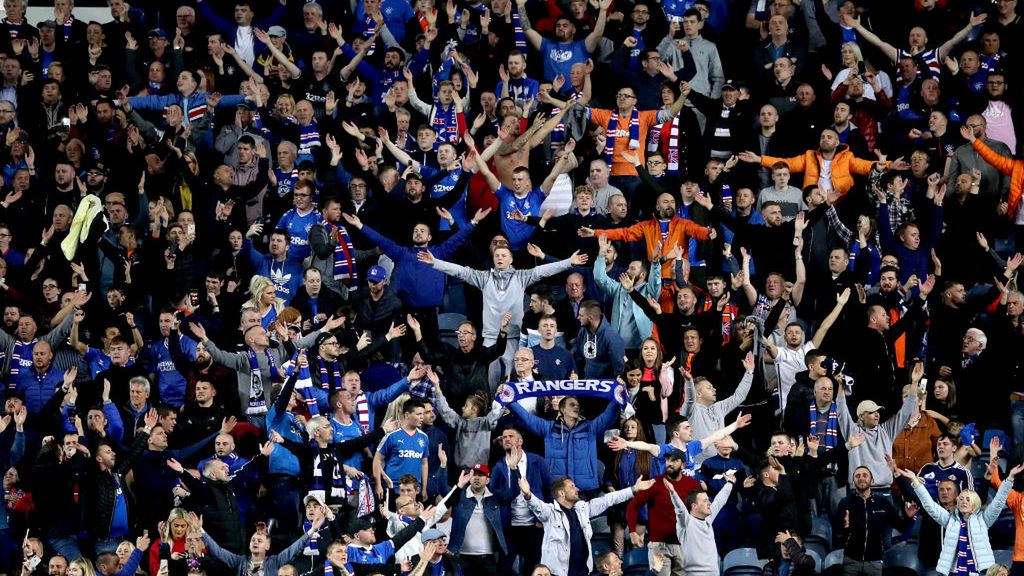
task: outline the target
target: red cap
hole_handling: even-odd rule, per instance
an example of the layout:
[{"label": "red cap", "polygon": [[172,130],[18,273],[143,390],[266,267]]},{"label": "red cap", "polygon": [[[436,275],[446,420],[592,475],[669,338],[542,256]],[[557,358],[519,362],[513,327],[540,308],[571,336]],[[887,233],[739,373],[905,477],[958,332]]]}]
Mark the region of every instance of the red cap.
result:
[{"label": "red cap", "polygon": [[484,464],[478,464],[473,466],[471,470],[472,472],[477,473],[483,474],[485,476],[490,477],[490,471],[488,466]]}]

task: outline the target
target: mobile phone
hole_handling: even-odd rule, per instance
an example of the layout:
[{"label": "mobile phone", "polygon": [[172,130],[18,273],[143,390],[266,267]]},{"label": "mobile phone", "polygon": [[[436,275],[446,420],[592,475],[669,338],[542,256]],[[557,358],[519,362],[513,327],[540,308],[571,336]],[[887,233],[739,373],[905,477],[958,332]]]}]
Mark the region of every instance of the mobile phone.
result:
[{"label": "mobile phone", "polygon": [[196,290],[190,290],[189,296],[191,305],[194,307],[198,305],[198,291]]},{"label": "mobile phone", "polygon": [[79,283],[78,286],[78,291],[81,292],[85,292],[86,290],[86,284],[84,283]]},{"label": "mobile phone", "polygon": [[63,127],[68,128],[71,126],[70,118],[66,117],[61,119],[61,123]]},{"label": "mobile phone", "polygon": [[190,235],[195,235],[196,232],[196,228],[194,223],[189,223],[187,226],[187,234]]},{"label": "mobile phone", "polygon": [[857,67],[858,65],[858,75],[862,77],[863,77],[866,71],[865,65],[863,61],[859,61]]}]

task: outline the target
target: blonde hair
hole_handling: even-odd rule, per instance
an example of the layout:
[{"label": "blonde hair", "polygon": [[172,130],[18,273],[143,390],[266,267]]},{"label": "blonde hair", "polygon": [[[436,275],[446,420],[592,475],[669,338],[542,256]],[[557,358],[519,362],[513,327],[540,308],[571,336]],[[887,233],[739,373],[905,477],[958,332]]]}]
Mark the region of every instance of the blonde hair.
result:
[{"label": "blonde hair", "polygon": [[176,520],[181,520],[185,521],[188,527],[187,530],[193,528],[192,524],[189,518],[187,511],[181,508],[173,508],[170,512],[164,525],[163,529],[159,535],[162,541],[169,542],[173,540],[171,533],[171,525]]},{"label": "blonde hair", "polygon": [[840,48],[849,48],[856,58],[858,62],[864,61],[864,59],[862,51],[858,44],[855,42],[850,41],[843,44]]},{"label": "blonde hair", "polygon": [[393,419],[400,422],[404,420],[403,415],[403,407],[406,401],[410,400],[411,396],[408,392],[404,392],[387,406],[384,418],[384,423]]},{"label": "blonde hair", "polygon": [[964,490],[959,494],[958,499],[965,497],[969,499],[971,503],[972,508],[970,513],[972,514],[976,513],[980,510],[982,503],[981,499],[977,492],[973,490],[967,489],[969,490]]},{"label": "blonde hair", "polygon": [[74,566],[78,567],[82,575],[83,576],[97,576],[93,565],[91,561],[85,557],[81,557],[74,560],[69,563],[69,567]]},{"label": "blonde hair", "polygon": [[[252,308],[259,312],[263,308],[260,301],[263,293],[268,287],[274,287],[273,283],[269,278],[255,274],[250,281],[248,291],[250,295],[250,299],[243,304],[242,308]],[[283,309],[283,302],[275,296],[275,300],[272,306],[279,312]]]}]

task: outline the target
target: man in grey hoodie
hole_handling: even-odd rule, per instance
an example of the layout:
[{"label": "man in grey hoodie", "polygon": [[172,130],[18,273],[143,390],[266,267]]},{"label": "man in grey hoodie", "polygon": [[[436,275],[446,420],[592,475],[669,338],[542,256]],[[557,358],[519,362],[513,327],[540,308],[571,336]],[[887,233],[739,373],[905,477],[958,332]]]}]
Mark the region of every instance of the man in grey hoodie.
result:
[{"label": "man in grey hoodie", "polygon": [[707,553],[717,549],[713,524],[716,517],[728,500],[736,480],[735,472],[730,470],[723,475],[727,482],[712,501],[706,492],[701,490],[694,490],[687,495],[685,502],[681,499],[670,481],[662,479],[670,495],[676,514],[676,532],[683,551],[683,566],[686,576],[719,576],[719,568],[717,555]]},{"label": "man in grey hoodie", "polygon": [[872,493],[878,496],[891,496],[891,486],[894,480],[891,469],[886,462],[886,457],[891,457],[894,439],[913,416],[918,407],[917,394],[909,394],[904,400],[901,409],[884,423],[880,423],[880,411],[884,408],[871,400],[864,400],[856,406],[857,421],[851,416],[846,399],[845,387],[841,387],[836,401],[839,428],[844,438],[849,439],[863,432],[865,438],[862,444],[849,450],[849,485],[854,485],[854,471],[859,467],[866,467],[871,473],[873,478]]},{"label": "man in grey hoodie", "polygon": [[224,564],[238,576],[250,576],[256,574],[260,574],[269,576],[278,574],[278,568],[286,564],[302,550],[309,541],[312,534],[317,533],[326,518],[322,516],[313,521],[311,528],[287,548],[276,555],[268,556],[270,548],[270,536],[265,532],[257,531],[251,538],[249,548],[249,555],[235,554],[220,547],[203,529],[203,520],[193,512],[189,512],[190,522],[194,528],[201,532],[203,540],[209,554]]}]

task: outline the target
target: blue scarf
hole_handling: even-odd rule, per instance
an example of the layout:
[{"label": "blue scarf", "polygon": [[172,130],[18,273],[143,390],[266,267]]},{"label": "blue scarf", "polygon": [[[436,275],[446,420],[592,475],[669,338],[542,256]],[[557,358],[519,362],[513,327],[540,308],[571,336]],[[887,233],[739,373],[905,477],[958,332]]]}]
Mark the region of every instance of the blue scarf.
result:
[{"label": "blue scarf", "polygon": [[[370,15],[366,15],[364,22],[364,35],[368,38],[377,32],[376,22]],[[370,47],[367,53],[368,56],[373,56],[375,49],[375,43],[370,46]]]},{"label": "blue scarf", "polygon": [[494,399],[504,406],[524,398],[528,398],[567,395],[597,397],[616,402],[620,407],[624,407],[628,401],[628,395],[625,386],[615,380],[605,379],[588,379],[584,380],[538,380],[532,381],[510,382],[503,384],[499,387]]},{"label": "blue scarf", "polygon": [[[614,150],[620,119],[618,111],[615,110],[609,120],[606,132],[605,155],[605,159],[610,167],[613,162]],[[628,128],[629,132],[629,142],[628,146],[629,150],[637,150],[640,148],[639,135],[640,125],[638,112],[635,107],[631,112]]]},{"label": "blue scarf", "polygon": [[[552,148],[557,150],[563,146],[566,142],[565,123],[563,118],[551,132],[551,142]],[[583,94],[573,88],[570,97],[571,100],[579,100]],[[552,108],[551,117],[556,116],[561,110],[560,108]]]},{"label": "blue scarf", "polygon": [[524,30],[521,24],[518,9],[512,8],[512,18],[514,29],[514,41],[516,49],[523,53],[524,60],[526,58],[527,48],[527,44]]},{"label": "blue scarf", "polygon": [[836,403],[832,402],[829,408],[827,419],[826,429],[820,433],[817,431],[818,415],[816,403],[812,401],[810,405],[810,418],[809,435],[823,437],[822,441],[826,451],[830,450],[837,445],[838,433],[838,421]]},{"label": "blue scarf", "polygon": [[[439,137],[435,140],[434,147],[435,151],[442,142],[458,142],[459,140],[457,111],[453,102],[446,107],[440,103],[434,104],[434,113],[432,121],[432,125]],[[457,94],[453,97],[458,98]]]},{"label": "blue scarf", "polygon": [[315,121],[305,126],[299,126],[299,144],[296,165],[305,160],[314,160],[313,155],[315,149],[321,147],[320,136],[317,123]]},{"label": "blue scarf", "polygon": [[956,554],[954,573],[958,576],[966,576],[970,574],[975,574],[978,572],[973,553],[969,539],[969,531],[966,519],[961,518]]},{"label": "blue scarf", "polygon": [[331,363],[331,370],[329,374],[328,368],[323,358],[318,358],[320,379],[321,388],[325,390],[338,390],[342,388],[342,377],[340,367],[340,363],[336,360]]},{"label": "blue scarf", "polygon": [[296,382],[295,389],[300,392],[309,411],[312,416],[320,415],[316,396],[313,392],[312,380],[308,366],[299,367],[299,374]]},{"label": "blue scarf", "polygon": [[355,251],[346,229],[324,220],[322,223],[336,243],[334,250],[334,261],[332,269],[332,275],[334,279],[340,281],[347,286],[354,285],[357,279],[357,272],[355,260]]},{"label": "blue scarf", "polygon": [[[319,556],[320,554],[318,546],[319,532],[313,532],[310,537],[306,545],[302,551],[302,555],[307,556]],[[308,534],[312,529],[312,523],[307,520],[303,520],[303,531]],[[327,563],[328,567],[330,564],[328,561]]]}]

